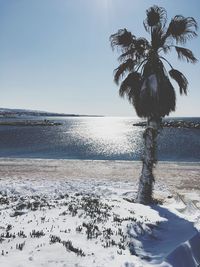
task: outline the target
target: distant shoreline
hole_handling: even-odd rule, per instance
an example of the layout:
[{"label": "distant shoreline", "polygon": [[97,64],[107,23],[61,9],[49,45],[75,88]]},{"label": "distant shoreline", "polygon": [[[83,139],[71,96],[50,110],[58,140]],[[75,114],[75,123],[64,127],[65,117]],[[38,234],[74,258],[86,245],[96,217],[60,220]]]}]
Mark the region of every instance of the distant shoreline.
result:
[{"label": "distant shoreline", "polygon": [[0,108],[0,118],[19,118],[25,116],[42,117],[105,117],[102,115],[94,115],[76,114],[71,114],[59,113],[42,111],[32,110],[18,109],[14,109]]},{"label": "distant shoreline", "polygon": [[[43,118],[58,117],[63,118],[65,117],[70,118],[74,118],[79,117],[77,118],[87,117],[89,118],[96,117],[94,118],[103,117],[103,116],[92,115],[94,116],[81,115],[55,116],[57,115],[51,116],[52,115],[44,116],[34,116],[33,115],[34,119],[29,119],[30,116],[24,117],[20,115],[20,116],[15,117],[0,117],[0,122],[0,126],[58,126],[62,125],[62,122],[54,121],[49,119],[45,119]],[[176,128],[177,128],[200,129],[200,122],[196,122],[192,120],[192,118],[189,120],[180,119],[176,118],[176,119],[166,119],[161,123],[161,127]],[[138,122],[133,124],[133,126],[140,127],[146,127],[146,121],[140,121]],[[44,119],[39,119],[41,117]],[[3,120],[1,120],[1,118],[3,118]]]},{"label": "distant shoreline", "polygon": [[62,123],[46,120],[35,120],[31,121],[25,120],[23,121],[2,121],[0,122],[0,126],[34,126],[32,127],[37,126],[57,126],[62,125]]}]

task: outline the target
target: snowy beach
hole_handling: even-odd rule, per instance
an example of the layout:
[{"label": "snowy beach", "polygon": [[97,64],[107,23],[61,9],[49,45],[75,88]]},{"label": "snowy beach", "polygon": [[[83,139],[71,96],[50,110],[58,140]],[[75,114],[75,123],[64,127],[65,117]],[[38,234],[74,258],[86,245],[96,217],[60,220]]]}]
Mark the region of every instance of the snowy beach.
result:
[{"label": "snowy beach", "polygon": [[0,159],[0,200],[1,204],[0,231],[0,266],[6,267],[47,266],[57,266],[64,267],[77,266],[81,267],[127,266],[131,267],[148,266],[198,266],[200,259],[200,239],[198,231],[200,230],[200,188],[199,179],[200,167],[198,163],[159,163],[155,171],[156,176],[155,197],[160,204],[149,207],[133,203],[137,188],[138,179],[141,167],[141,162],[113,161],[50,160],[28,159]]}]

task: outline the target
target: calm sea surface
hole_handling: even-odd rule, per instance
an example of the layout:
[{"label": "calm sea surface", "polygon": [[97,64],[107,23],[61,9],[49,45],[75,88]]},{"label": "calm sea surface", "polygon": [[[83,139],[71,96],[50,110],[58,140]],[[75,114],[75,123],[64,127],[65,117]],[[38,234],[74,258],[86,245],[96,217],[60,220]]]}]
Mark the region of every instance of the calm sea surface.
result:
[{"label": "calm sea surface", "polygon": [[[144,127],[133,127],[133,123],[140,120],[132,118],[106,117],[81,117],[77,118],[69,117],[66,118],[54,118],[51,120],[63,122],[61,126],[38,126],[34,127],[28,126],[0,126],[0,157],[27,158],[69,159],[115,160],[140,160],[142,155],[143,143],[142,135]],[[196,129],[164,128],[158,138],[158,159],[165,161],[191,161],[195,162],[200,161],[200,130]],[[200,122],[200,118],[183,118],[181,119]],[[39,118],[43,120],[45,118]]]}]

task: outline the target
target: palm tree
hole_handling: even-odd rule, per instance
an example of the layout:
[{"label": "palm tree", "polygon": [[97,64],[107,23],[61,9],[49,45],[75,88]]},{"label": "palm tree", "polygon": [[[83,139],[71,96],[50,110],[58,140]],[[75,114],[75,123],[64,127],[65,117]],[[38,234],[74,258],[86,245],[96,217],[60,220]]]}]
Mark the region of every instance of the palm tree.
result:
[{"label": "palm tree", "polygon": [[[170,78],[175,80],[179,86],[180,94],[187,94],[188,81],[184,75],[170,64],[164,56],[174,48],[177,53],[179,59],[184,59],[188,62],[195,63],[197,60],[192,51],[177,45],[183,45],[190,39],[197,36],[197,23],[193,17],[185,17],[181,15],[176,15],[166,28],[167,14],[164,8],[156,6],[152,6],[146,12],[146,18],[143,23],[146,31],[150,34],[150,42],[146,39],[142,37],[138,38],[126,29],[121,29],[116,33],[110,36],[111,45],[114,50],[116,46],[121,53],[119,59],[120,65],[114,71],[114,81],[119,85],[119,95],[122,97],[127,96],[128,100],[134,107],[138,116],[147,119],[147,126],[144,135],[144,140],[145,146],[143,158],[143,164],[136,201],[143,204],[149,204],[153,202],[152,193],[154,180],[153,171],[156,161],[156,138],[159,131],[162,118],[169,114],[170,112],[175,111],[176,101],[176,97],[174,88],[170,80]],[[168,73],[165,67],[166,63],[170,68]]]}]

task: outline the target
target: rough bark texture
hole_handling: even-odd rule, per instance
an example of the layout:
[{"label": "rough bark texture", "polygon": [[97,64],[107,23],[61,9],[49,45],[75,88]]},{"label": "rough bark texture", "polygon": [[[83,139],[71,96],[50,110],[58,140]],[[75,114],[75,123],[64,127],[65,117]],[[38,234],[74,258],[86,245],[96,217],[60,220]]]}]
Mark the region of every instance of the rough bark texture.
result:
[{"label": "rough bark texture", "polygon": [[143,164],[142,171],[139,182],[138,194],[137,195],[136,202],[139,203],[147,205],[152,203],[153,201],[152,195],[153,189],[154,178],[153,171],[154,166],[157,160],[156,159],[156,138],[158,133],[159,123],[157,120],[150,120],[152,121],[148,121],[147,127],[145,131],[143,136],[144,138],[145,148],[144,146]]}]

